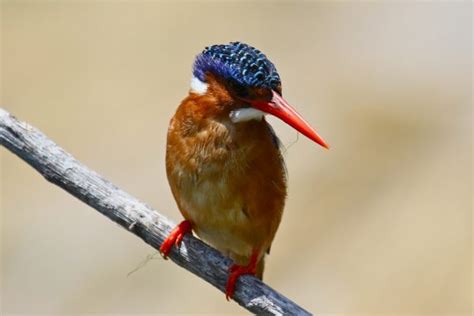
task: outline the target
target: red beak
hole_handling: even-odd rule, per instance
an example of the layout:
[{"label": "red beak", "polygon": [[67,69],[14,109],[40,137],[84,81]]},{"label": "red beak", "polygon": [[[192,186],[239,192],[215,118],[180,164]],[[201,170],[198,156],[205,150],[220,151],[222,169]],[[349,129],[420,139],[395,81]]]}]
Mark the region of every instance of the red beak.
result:
[{"label": "red beak", "polygon": [[272,90],[272,99],[269,103],[261,102],[250,102],[253,107],[264,112],[275,116],[279,118],[309,138],[325,148],[329,150],[329,146],[317,133],[303,118],[300,114],[297,113],[295,109],[288,104],[278,93]]}]

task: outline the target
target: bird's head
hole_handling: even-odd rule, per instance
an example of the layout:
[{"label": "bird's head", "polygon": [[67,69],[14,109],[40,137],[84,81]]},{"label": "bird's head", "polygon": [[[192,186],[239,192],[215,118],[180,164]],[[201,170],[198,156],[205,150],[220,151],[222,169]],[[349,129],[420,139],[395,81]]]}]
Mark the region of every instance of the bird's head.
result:
[{"label": "bird's head", "polygon": [[262,119],[264,114],[270,114],[279,118],[312,140],[324,147],[330,148],[316,132],[283,98],[280,77],[273,63],[259,50],[246,44],[238,42],[233,42],[226,45],[215,45],[205,48],[203,52],[196,57],[193,68],[193,77],[191,83],[191,93],[202,95],[212,94],[219,97],[226,102],[220,102],[219,106],[229,109],[229,118],[236,124],[245,121],[256,119]]}]

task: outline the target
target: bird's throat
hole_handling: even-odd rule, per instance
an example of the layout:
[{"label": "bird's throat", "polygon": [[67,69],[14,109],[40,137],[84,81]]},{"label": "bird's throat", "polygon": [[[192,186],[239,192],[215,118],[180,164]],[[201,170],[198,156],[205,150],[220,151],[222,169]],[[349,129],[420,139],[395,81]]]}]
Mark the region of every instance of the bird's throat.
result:
[{"label": "bird's throat", "polygon": [[246,122],[247,121],[254,120],[258,120],[259,121],[263,119],[265,113],[259,110],[252,108],[248,107],[250,108],[242,108],[235,110],[231,111],[229,115],[230,120],[234,123]]}]

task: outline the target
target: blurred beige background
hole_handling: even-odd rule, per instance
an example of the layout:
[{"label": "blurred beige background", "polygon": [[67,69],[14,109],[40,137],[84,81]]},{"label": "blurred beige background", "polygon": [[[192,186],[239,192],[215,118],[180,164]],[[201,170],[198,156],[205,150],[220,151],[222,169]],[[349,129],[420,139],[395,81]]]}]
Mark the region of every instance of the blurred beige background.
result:
[{"label": "blurred beige background", "polygon": [[[316,314],[467,315],[471,311],[472,179],[471,20],[472,8],[469,2],[396,3],[252,2],[197,2],[1,1],[2,77],[1,106],[42,130],[81,161],[175,221],[181,220],[165,178],[164,155],[167,124],[175,109],[188,90],[193,58],[207,45],[238,40],[257,46],[276,64],[283,81],[285,96],[319,131],[332,146],[328,153],[301,136],[285,153],[289,174],[289,196],[285,214],[267,263],[265,281]],[[128,277],[128,273],[154,251],[137,238],[55,186],[46,182],[30,167],[2,148],[1,250],[1,314],[22,314],[246,314],[236,303],[227,303],[222,293],[159,256]],[[287,146],[296,139],[295,131],[273,119],[275,129]]]}]

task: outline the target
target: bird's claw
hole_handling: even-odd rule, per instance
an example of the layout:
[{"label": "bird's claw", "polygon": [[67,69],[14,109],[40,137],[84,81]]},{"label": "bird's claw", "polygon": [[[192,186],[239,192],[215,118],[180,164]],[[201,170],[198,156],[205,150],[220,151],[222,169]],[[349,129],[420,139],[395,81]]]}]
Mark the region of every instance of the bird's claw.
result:
[{"label": "bird's claw", "polygon": [[255,265],[250,264],[249,266],[243,266],[235,264],[233,264],[229,269],[230,274],[229,275],[226,286],[226,299],[228,300],[232,299],[235,291],[235,285],[238,279],[241,275],[249,274],[254,275],[256,274],[256,269]]},{"label": "bird's claw", "polygon": [[185,234],[191,232],[192,228],[190,221],[184,220],[172,230],[168,237],[165,240],[160,247],[159,251],[161,255],[166,260],[168,256],[173,246],[173,245],[178,246],[181,242]]}]

